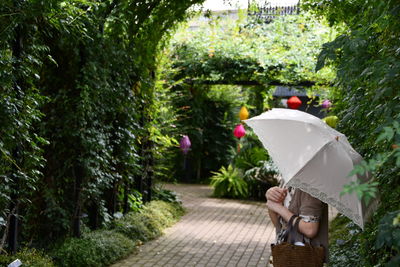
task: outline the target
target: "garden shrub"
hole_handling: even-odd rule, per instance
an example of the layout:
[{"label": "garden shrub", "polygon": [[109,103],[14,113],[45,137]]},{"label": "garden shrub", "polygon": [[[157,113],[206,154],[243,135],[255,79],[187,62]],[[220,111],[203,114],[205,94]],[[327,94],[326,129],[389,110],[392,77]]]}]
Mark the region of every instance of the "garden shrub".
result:
[{"label": "garden shrub", "polygon": [[392,253],[387,255],[387,257],[384,262],[388,261],[387,266],[391,267],[392,266],[400,266],[400,210],[396,210],[398,211],[391,212],[384,216],[380,221],[378,228],[378,232],[375,244],[375,248],[378,249],[392,250]]},{"label": "garden shrub", "polygon": [[37,267],[53,267],[55,266],[51,258],[40,251],[33,249],[29,249],[25,248],[20,251],[14,255],[8,255],[4,254],[0,255],[0,266],[7,266],[12,262],[17,259],[21,260],[22,264],[22,266]]},{"label": "garden shrub", "polygon": [[116,220],[113,224],[112,228],[116,231],[126,236],[132,240],[147,241],[154,238],[155,236],[152,231],[150,231],[146,224],[144,216],[141,213],[133,212],[127,214],[120,219]]},{"label": "garden shrub", "polygon": [[55,250],[53,254],[56,264],[61,267],[66,266],[72,266],[77,267],[82,266],[91,266],[95,267],[102,266],[106,266],[130,254],[135,248],[135,242],[118,232],[106,230],[99,230],[86,234],[81,238],[69,238],[59,247]]},{"label": "garden shrub", "polygon": [[177,195],[176,192],[169,190],[161,188],[157,188],[155,187],[151,189],[153,190],[152,194],[152,199],[155,200],[159,200],[171,203],[176,203],[181,204],[181,201]]},{"label": "garden shrub", "polygon": [[343,215],[339,215],[331,222],[329,230],[329,253],[330,251],[329,260],[330,260],[329,265],[330,267],[353,266],[358,266],[361,261],[361,257],[359,252],[360,246],[359,233],[361,232],[360,228],[349,219]]},{"label": "garden shrub", "polygon": [[[239,151],[236,151],[236,149],[232,148],[232,155],[231,162],[233,162],[232,167],[232,171],[229,171],[229,167],[225,171],[221,168],[219,172],[215,172],[211,183],[215,187],[214,196],[221,196],[259,200],[265,201],[265,193],[268,188],[278,184],[277,178],[278,174],[278,170],[271,160],[266,149],[262,145],[258,138],[253,131],[249,129],[246,133],[246,136],[240,140],[241,147]],[[245,194],[240,194],[241,187],[246,185]],[[225,192],[230,188],[230,192]],[[239,192],[239,195],[234,192]]]},{"label": "garden shrub", "polygon": [[161,216],[160,220],[164,226],[170,226],[174,223],[184,214],[184,210],[181,205],[177,205],[172,203],[168,203],[163,201],[153,201],[146,205],[146,206],[145,212],[146,210],[159,213]]},{"label": "garden shrub", "polygon": [[235,166],[238,168],[242,169],[244,172],[254,167],[259,166],[262,164],[260,163],[269,159],[269,156],[266,149],[260,145],[261,146],[255,147],[257,146],[246,148],[248,149],[241,149],[241,151],[236,155],[235,160]]},{"label": "garden shrub", "polygon": [[243,198],[247,198],[248,194],[248,187],[247,182],[243,179],[243,175],[239,169],[235,168],[231,164],[226,169],[223,165],[218,172],[211,172],[214,174],[211,178],[211,185],[214,189],[213,196],[220,197]]},{"label": "garden shrub", "polygon": [[170,226],[174,223],[184,214],[184,210],[179,204],[169,203],[161,201],[153,201],[147,204],[146,204],[141,212],[133,212],[126,215],[120,219],[116,220],[113,225],[113,229],[118,232],[123,234],[132,240],[137,241],[147,241],[153,239],[162,234],[163,229]]},{"label": "garden shrub", "polygon": [[180,205],[159,201],[153,201],[146,204],[143,208],[141,212],[131,212],[121,218],[114,221],[110,230],[98,230],[91,232],[85,233],[82,238],[68,238],[60,245],[53,250],[52,254],[58,267],[66,266],[107,266],[133,252],[137,246],[143,241],[147,241],[155,238],[162,234],[162,230],[177,221],[183,213],[183,209]]},{"label": "garden shrub", "polygon": [[166,227],[170,225],[171,225],[170,220],[170,219],[166,217],[164,212],[161,211],[158,207],[154,209],[154,208],[150,206],[154,206],[154,204],[150,203],[150,205],[145,207],[142,213],[142,215],[144,218],[145,223],[146,227],[150,230],[154,237],[156,237],[162,234],[162,230]]}]

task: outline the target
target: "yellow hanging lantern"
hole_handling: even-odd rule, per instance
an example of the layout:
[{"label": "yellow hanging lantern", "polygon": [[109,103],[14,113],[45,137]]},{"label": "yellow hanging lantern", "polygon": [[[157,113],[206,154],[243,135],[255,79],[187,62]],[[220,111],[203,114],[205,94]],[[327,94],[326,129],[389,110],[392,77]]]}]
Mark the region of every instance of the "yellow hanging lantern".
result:
[{"label": "yellow hanging lantern", "polygon": [[322,119],[322,120],[331,127],[333,128],[337,128],[336,127],[339,121],[339,118],[336,116],[329,116]]},{"label": "yellow hanging lantern", "polygon": [[242,106],[241,110],[240,108],[239,116],[240,120],[244,120],[248,119],[249,115],[249,113],[246,107],[244,106]]}]

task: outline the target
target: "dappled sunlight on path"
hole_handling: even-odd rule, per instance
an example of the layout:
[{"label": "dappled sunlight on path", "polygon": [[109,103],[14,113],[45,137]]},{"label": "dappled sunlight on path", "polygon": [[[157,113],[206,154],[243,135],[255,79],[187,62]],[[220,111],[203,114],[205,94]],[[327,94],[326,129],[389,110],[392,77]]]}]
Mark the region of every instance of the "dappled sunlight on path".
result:
[{"label": "dappled sunlight on path", "polygon": [[198,185],[167,185],[166,187],[177,192],[182,200],[187,212],[180,222],[165,231],[165,235],[158,239],[147,243],[141,247],[138,253],[112,266],[115,267],[142,266],[265,266],[270,253],[270,243],[274,238],[274,228],[268,217],[265,204],[261,202],[244,201],[210,198],[212,190],[208,186]]},{"label": "dappled sunlight on path", "polygon": [[[275,235],[273,224],[269,219],[265,203],[260,202],[220,199],[210,197],[212,191],[210,187],[202,185],[180,185],[165,185],[168,189],[176,191],[182,200],[187,213],[177,224],[165,231],[165,235],[140,247],[139,252],[116,264],[112,267],[122,267],[141,266],[145,267],[160,266],[182,267],[187,266],[207,266],[211,267],[236,266],[266,266],[270,253],[270,243],[274,241]],[[336,210],[330,209],[330,217],[336,214]]]}]

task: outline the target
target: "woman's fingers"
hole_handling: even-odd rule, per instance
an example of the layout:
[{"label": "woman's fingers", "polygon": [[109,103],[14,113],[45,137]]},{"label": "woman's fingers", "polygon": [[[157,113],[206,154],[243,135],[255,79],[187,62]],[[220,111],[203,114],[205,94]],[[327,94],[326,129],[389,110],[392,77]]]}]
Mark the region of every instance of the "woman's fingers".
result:
[{"label": "woman's fingers", "polygon": [[287,193],[287,189],[285,189],[277,187],[272,187],[266,192],[266,196],[267,200],[269,200],[280,203],[285,199]]}]

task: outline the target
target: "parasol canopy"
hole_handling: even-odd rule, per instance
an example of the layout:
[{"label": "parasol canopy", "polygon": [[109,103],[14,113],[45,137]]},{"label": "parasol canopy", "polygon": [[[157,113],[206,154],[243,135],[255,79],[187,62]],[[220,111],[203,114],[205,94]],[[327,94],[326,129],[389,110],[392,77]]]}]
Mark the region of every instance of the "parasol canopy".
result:
[{"label": "parasol canopy", "polygon": [[364,183],[370,179],[369,174],[348,176],[355,166],[363,159],[351,146],[345,135],[330,127],[320,119],[310,114],[298,110],[277,108],[245,121],[254,131],[270,155],[280,171],[285,184],[301,190],[336,208],[341,213],[351,219],[363,229],[366,221],[376,206],[376,200],[372,201],[367,205],[357,197],[356,193],[341,195],[344,185],[359,179]]}]

